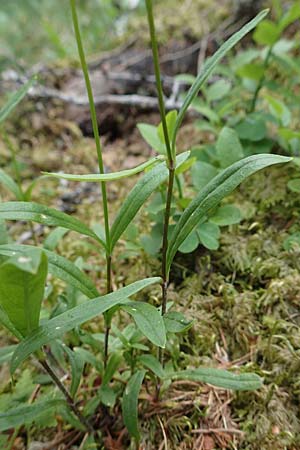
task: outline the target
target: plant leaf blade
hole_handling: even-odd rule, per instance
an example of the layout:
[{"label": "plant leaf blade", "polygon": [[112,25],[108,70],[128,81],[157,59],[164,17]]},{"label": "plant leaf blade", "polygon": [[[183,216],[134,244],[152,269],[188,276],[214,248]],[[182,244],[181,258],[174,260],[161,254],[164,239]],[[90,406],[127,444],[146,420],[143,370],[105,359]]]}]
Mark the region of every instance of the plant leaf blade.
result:
[{"label": "plant leaf blade", "polygon": [[143,302],[128,302],[120,307],[130,314],[134,319],[139,330],[155,345],[164,348],[166,343],[166,332],[164,323],[163,318],[159,311],[153,306],[147,303]]},{"label": "plant leaf blade", "polygon": [[214,385],[225,389],[238,390],[242,391],[259,389],[262,385],[262,380],[257,374],[253,373],[249,373],[235,374],[231,372],[221,369],[200,367],[196,369],[189,369],[182,371],[176,373],[171,376],[173,380],[185,380],[198,381]]},{"label": "plant leaf blade", "polygon": [[173,259],[178,249],[197,224],[206,217],[207,213],[218,205],[222,199],[232,192],[239,184],[251,175],[260,170],[271,165],[289,162],[292,158],[269,154],[260,154],[251,156],[235,163],[224,170],[210,181],[206,187],[197,195],[182,214],[173,231],[170,240],[167,255],[167,267],[169,271]]},{"label": "plant leaf blade", "polygon": [[25,96],[34,83],[36,79],[37,78],[33,77],[20,88],[19,90],[12,94],[7,103],[1,108],[0,113],[0,124],[5,120],[12,111],[21,101]]},{"label": "plant leaf blade", "polygon": [[[111,250],[112,250],[121,236],[145,202],[154,191],[168,176],[168,171],[166,163],[164,162],[157,165],[143,176],[135,185],[123,203],[111,227]],[[188,152],[184,152],[177,157],[177,162],[176,167],[179,167],[188,157],[190,153]]]},{"label": "plant leaf blade", "polygon": [[150,167],[157,162],[162,161],[164,158],[161,156],[157,156],[133,168],[120,171],[116,172],[101,174],[91,174],[77,175],[73,174],[59,173],[43,172],[45,175],[60,179],[63,179],[71,181],[88,182],[100,182],[113,181],[128,177],[137,174]]},{"label": "plant leaf blade", "polygon": [[83,223],[77,219],[69,215],[55,209],[33,202],[6,202],[1,204],[0,205],[0,219],[9,220],[27,220],[44,224],[48,226],[60,226],[77,232],[90,237],[98,241],[105,249],[106,247],[104,241],[99,238],[94,232]]},{"label": "plant leaf blade", "polygon": [[[99,292],[91,281],[75,264],[63,257],[49,250],[43,249],[48,259],[48,269],[51,274],[78,289],[89,298],[94,298],[98,296]],[[11,256],[14,252],[22,254],[27,249],[33,247],[28,245],[14,244],[5,244],[0,246],[0,254]]]},{"label": "plant leaf blade", "polygon": [[174,132],[172,138],[172,147],[175,147],[176,136],[179,128],[183,120],[185,114],[188,108],[198,93],[200,89],[203,84],[211,74],[218,63],[226,54],[231,49],[247,34],[261,21],[262,21],[267,14],[269,10],[267,9],[262,11],[254,18],[233,35],[216,51],[214,55],[205,62],[202,70],[196,79],[188,92],[183,104],[180,109],[178,115],[174,129]]},{"label": "plant leaf blade", "polygon": [[51,319],[34,331],[19,344],[12,358],[11,365],[11,373],[14,373],[18,366],[31,354],[38,350],[44,345],[54,339],[59,338],[65,333],[98,315],[123,302],[131,296],[146,287],[154,283],[161,282],[160,277],[154,277],[137,281],[115,292],[90,300],[75,307]]},{"label": "plant leaf blade", "polygon": [[48,270],[47,258],[44,252],[37,248],[32,247],[26,251],[23,255],[14,255],[5,260],[0,266],[0,304],[11,322],[21,335],[25,336],[38,327],[41,305],[43,298],[46,279]]},{"label": "plant leaf blade", "polygon": [[144,370],[139,370],[132,376],[128,382],[123,396],[122,409],[123,419],[126,427],[130,435],[136,439],[139,442],[140,436],[138,425],[138,397],[142,384],[146,371]]}]

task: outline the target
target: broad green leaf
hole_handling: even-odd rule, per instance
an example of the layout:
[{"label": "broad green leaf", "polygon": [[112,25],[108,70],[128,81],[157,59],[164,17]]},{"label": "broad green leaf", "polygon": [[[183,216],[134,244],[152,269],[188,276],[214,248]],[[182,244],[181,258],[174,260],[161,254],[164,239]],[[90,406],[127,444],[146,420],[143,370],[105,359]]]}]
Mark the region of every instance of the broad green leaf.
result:
[{"label": "broad green leaf", "polygon": [[110,355],[110,356],[108,360],[107,366],[104,373],[102,381],[102,385],[107,385],[112,379],[117,369],[120,365],[123,359],[122,353],[120,352],[115,352]]},{"label": "broad green leaf", "polygon": [[223,98],[230,92],[231,88],[231,83],[223,79],[217,81],[208,87],[205,92],[206,97],[208,102],[219,100]]},{"label": "broad green leaf", "polygon": [[[221,120],[214,110],[202,102],[197,98],[195,99],[194,99],[192,103],[193,109],[209,120],[213,125],[213,123],[217,123]],[[203,121],[199,121],[201,122],[197,122],[203,126]]]},{"label": "broad green leaf", "polygon": [[143,138],[149,145],[152,148],[162,155],[166,155],[166,149],[164,144],[161,140],[158,134],[158,128],[155,126],[144,123],[138,123],[137,127]]},{"label": "broad green leaf", "polygon": [[[280,136],[286,140],[289,141],[293,139],[300,139],[300,132],[294,131],[288,128],[279,128],[278,131],[279,136]],[[294,161],[297,160],[296,157]]]},{"label": "broad green leaf", "polygon": [[165,376],[165,372],[161,364],[157,358],[150,354],[145,354],[138,357],[138,361],[143,364],[146,368],[151,370],[156,376],[160,378],[164,378]]},{"label": "broad green leaf", "polygon": [[178,250],[182,253],[190,253],[195,250],[199,245],[199,238],[197,233],[194,229],[186,238],[180,246]]},{"label": "broad green leaf", "polygon": [[220,207],[219,207],[215,213],[209,218],[210,221],[219,226],[227,226],[239,223],[242,219],[241,210],[233,205],[225,205]]},{"label": "broad green leaf", "polygon": [[74,174],[57,173],[43,172],[45,175],[57,178],[71,181],[90,182],[101,182],[118,180],[127,177],[131,176],[140,172],[150,167],[156,163],[165,159],[161,156],[157,156],[152,158],[144,163],[131,169],[127,169],[122,171],[110,173],[100,174],[72,175]]},{"label": "broad green leaf", "polygon": [[19,344],[13,356],[11,364],[11,373],[14,373],[17,368],[28,356],[36,351],[46,344],[55,339],[59,338],[67,332],[89,320],[105,312],[114,306],[124,302],[131,296],[148,286],[152,284],[161,282],[160,277],[154,277],[135,282],[117,291],[91,300],[83,303],[51,319],[34,331]]},{"label": "broad green leaf", "polygon": [[265,119],[255,112],[254,114],[248,114],[245,119],[238,123],[235,127],[236,132],[237,132],[240,139],[244,139],[249,140],[254,142],[262,140],[266,136],[267,132],[266,123]]},{"label": "broad green leaf", "polygon": [[6,119],[11,112],[25,96],[34,83],[36,79],[34,76],[32,79],[31,79],[23,85],[20,89],[10,96],[10,97],[7,103],[1,108],[0,113],[0,124]]},{"label": "broad green leaf", "polygon": [[11,220],[27,220],[44,224],[48,226],[60,226],[77,232],[95,239],[105,248],[107,248],[105,244],[95,233],[79,220],[69,215],[57,210],[32,202],[7,202],[0,204],[0,219]]},{"label": "broad green leaf", "polygon": [[59,407],[64,406],[66,401],[62,399],[53,399],[49,400],[39,401],[33,404],[24,406],[20,406],[8,411],[4,413],[0,413],[0,432],[15,428],[25,424],[30,424],[34,422],[40,415],[46,411],[50,414]]},{"label": "broad green leaf", "polygon": [[16,182],[14,181],[12,177],[9,176],[6,172],[1,169],[0,170],[0,183],[4,186],[14,195],[17,200],[23,200],[23,194]]},{"label": "broad green leaf", "polygon": [[[83,293],[89,298],[94,298],[100,294],[92,282],[75,264],[63,257],[58,255],[55,253],[45,249],[43,249],[48,259],[48,269],[51,274],[69,284]],[[22,254],[32,247],[31,246],[16,244],[9,244],[5,245],[0,245],[0,253],[11,257],[14,253],[18,253]]]},{"label": "broad green leaf", "polygon": [[198,233],[199,239],[203,246],[210,250],[217,250],[219,247],[220,230],[218,226],[216,224],[208,222],[204,222],[206,223],[199,224],[196,229],[197,233]]},{"label": "broad green leaf", "polygon": [[174,131],[172,139],[172,147],[175,148],[176,135],[185,115],[186,112],[193,100],[197,95],[200,89],[203,84],[211,74],[219,62],[232,48],[262,20],[267,14],[269,10],[267,9],[262,11],[253,19],[249,22],[236,33],[229,38],[216,52],[216,53],[205,62],[203,68],[197,77],[196,80],[191,87],[178,114]]},{"label": "broad green leaf", "polygon": [[0,304],[0,324],[1,324],[7,329],[15,336],[19,339],[22,340],[23,338],[22,334],[21,334],[10,320],[7,314]]},{"label": "broad green leaf", "polygon": [[217,156],[220,162],[222,168],[228,167],[230,165],[243,158],[244,155],[242,146],[238,137],[237,132],[233,129],[228,127],[224,127],[221,131],[218,138],[217,143],[216,141]]},{"label": "broad green leaf", "polygon": [[69,230],[65,228],[61,227],[57,227],[49,233],[46,239],[44,240],[43,245],[44,248],[50,251],[53,251],[57,246],[63,237]]},{"label": "broad green leaf", "polygon": [[300,178],[296,178],[291,180],[290,180],[287,185],[290,190],[297,193],[300,193]]},{"label": "broad green leaf", "polygon": [[280,29],[277,24],[269,20],[263,20],[257,27],[257,28],[254,33],[253,38],[258,44],[266,45],[268,46],[272,46],[279,38],[281,33]]},{"label": "broad green leaf", "polygon": [[207,213],[218,205],[222,199],[232,192],[241,182],[254,173],[270,165],[284,163],[292,160],[292,158],[269,154],[261,154],[248,157],[235,163],[223,171],[212,180],[203,191],[198,194],[182,214],[173,231],[169,242],[169,246],[167,254],[167,265],[169,270],[173,259],[178,249],[182,243],[198,223],[206,217]]},{"label": "broad green leaf", "polygon": [[38,327],[41,305],[43,298],[45,285],[47,274],[47,258],[44,252],[37,248],[32,247],[21,255],[13,255],[2,263],[0,267],[0,304],[10,320],[18,331],[24,336],[28,335],[31,331]]},{"label": "broad green leaf", "polygon": [[[166,116],[166,121],[169,138],[173,135],[174,130],[178,113],[177,114],[177,110],[171,110],[173,111],[169,111]],[[160,122],[160,123],[157,130],[158,135],[162,143],[163,142],[165,145],[165,138],[163,130],[162,122]]]},{"label": "broad green leaf", "polygon": [[175,78],[176,80],[184,82],[184,83],[192,85],[196,79],[196,77],[190,74],[178,74],[180,75],[176,75]]},{"label": "broad green leaf", "polygon": [[124,423],[130,435],[136,439],[138,442],[140,438],[138,423],[138,398],[139,394],[146,371],[142,370],[139,370],[132,376],[128,382],[123,395],[122,406],[122,412]]},{"label": "broad green leaf", "polygon": [[2,365],[4,363],[9,361],[10,360],[13,353],[15,351],[16,345],[11,345],[4,347],[0,348],[0,365]]},{"label": "broad green leaf", "polygon": [[245,391],[248,390],[254,390],[259,389],[262,385],[262,379],[257,375],[253,373],[243,373],[238,375],[228,371],[222,369],[208,368],[199,368],[195,369],[189,369],[178,372],[170,376],[174,380],[188,380],[202,382],[206,383],[226,389]]},{"label": "broad green leaf", "polygon": [[217,175],[218,171],[215,166],[212,165],[203,161],[197,161],[193,166],[191,170],[191,175],[193,184],[196,189],[199,190],[203,189],[208,183],[210,181]]},{"label": "broad green leaf", "polygon": [[181,313],[177,311],[169,311],[165,313],[163,317],[165,325],[167,331],[173,333],[181,333],[186,331],[192,326],[193,322],[193,321],[186,319],[186,317]]},{"label": "broad green leaf", "polygon": [[117,392],[115,392],[113,388],[106,384],[102,384],[100,387],[99,391],[101,403],[109,407],[113,407],[116,401],[117,397]]},{"label": "broad green leaf", "polygon": [[300,247],[300,232],[296,232],[287,237],[283,242],[283,248],[287,251],[293,250],[294,248],[299,249]]},{"label": "broad green leaf", "polygon": [[278,25],[281,32],[288,26],[298,19],[300,18],[300,4],[297,0],[283,16]]},{"label": "broad green leaf", "polygon": [[72,397],[74,398],[76,394],[80,384],[81,378],[83,371],[85,362],[81,355],[77,352],[72,351],[71,349],[64,345],[64,350],[66,353],[69,359],[71,366],[71,377],[72,375],[70,391]]},{"label": "broad green leaf", "polygon": [[[161,183],[167,179],[168,175],[168,169],[166,163],[164,162],[159,164],[144,175],[135,185],[123,203],[117,215],[111,228],[111,251],[112,251],[117,242],[130,223],[131,223],[139,210],[150,196]],[[176,167],[179,167],[189,156],[190,152],[184,152],[177,157]]]},{"label": "broad green leaf", "polygon": [[269,95],[265,95],[264,97],[267,101],[271,112],[280,122],[280,123],[285,127],[289,126],[291,121],[292,116],[291,112],[283,102]]},{"label": "broad green leaf", "polygon": [[264,64],[253,63],[249,63],[251,64],[246,64],[238,68],[236,72],[240,77],[245,78],[256,81],[257,82],[263,77],[265,69],[263,65]]},{"label": "broad green leaf", "polygon": [[154,345],[164,348],[166,343],[166,333],[164,324],[163,319],[157,308],[147,303],[141,302],[129,302],[120,306],[121,308],[127,312],[132,316],[135,321],[138,328]]}]

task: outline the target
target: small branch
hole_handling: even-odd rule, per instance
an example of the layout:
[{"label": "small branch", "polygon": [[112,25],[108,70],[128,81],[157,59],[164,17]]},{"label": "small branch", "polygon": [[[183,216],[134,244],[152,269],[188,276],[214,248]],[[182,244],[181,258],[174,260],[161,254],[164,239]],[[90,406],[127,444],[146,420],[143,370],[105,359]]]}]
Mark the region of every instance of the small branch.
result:
[{"label": "small branch", "polygon": [[63,384],[59,378],[45,360],[39,360],[40,363],[49,376],[50,376],[54,383],[64,396],[66,400],[68,405],[75,415],[76,415],[80,422],[87,431],[88,433],[92,435],[97,439],[97,433],[93,427],[90,423],[82,414],[78,408],[70,394]]}]

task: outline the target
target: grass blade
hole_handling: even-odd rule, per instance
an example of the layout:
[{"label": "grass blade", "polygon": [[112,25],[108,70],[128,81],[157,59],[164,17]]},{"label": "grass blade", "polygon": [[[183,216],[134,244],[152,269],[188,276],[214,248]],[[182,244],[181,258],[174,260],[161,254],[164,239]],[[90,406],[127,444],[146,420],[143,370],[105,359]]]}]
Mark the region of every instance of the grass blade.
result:
[{"label": "grass blade", "polygon": [[[76,288],[89,298],[95,298],[100,294],[92,282],[75,264],[63,257],[47,249],[43,249],[48,259],[48,269],[51,274]],[[26,250],[31,248],[31,246],[18,244],[7,244],[3,245],[0,245],[0,254],[11,256],[15,253],[24,253]]]},{"label": "grass blade", "polygon": [[[144,175],[136,184],[130,192],[128,196],[123,203],[115,219],[111,229],[111,250],[112,250],[121,236],[145,202],[160,184],[168,178],[168,169],[166,163],[164,162],[159,164]],[[185,152],[177,157],[177,163],[176,167],[178,167],[189,157],[189,152]]]},{"label": "grass blade", "polygon": [[77,232],[90,237],[96,240],[105,248],[106,248],[104,241],[99,238],[95,233],[79,220],[60,211],[32,202],[6,202],[1,204],[0,205],[0,219],[9,220],[27,220],[44,224],[48,226],[60,226]]},{"label": "grass blade", "polygon": [[34,83],[36,79],[35,75],[33,78],[32,78],[27,82],[17,91],[13,94],[11,96],[8,101],[0,111],[0,124],[5,120],[12,111],[21,101],[25,96]]},{"label": "grass blade", "polygon": [[31,354],[35,352],[43,346],[54,339],[59,338],[68,331],[101,314],[118,304],[122,303],[127,300],[131,296],[146,287],[152,284],[161,282],[160,276],[151,278],[140,280],[114,292],[91,300],[81,304],[51,319],[34,331],[19,344],[12,358],[11,365],[11,373],[13,374],[19,365]]},{"label": "grass blade", "polygon": [[134,175],[150,167],[158,161],[161,161],[165,158],[161,156],[157,156],[131,169],[128,169],[117,172],[102,174],[93,174],[77,175],[61,173],[57,173],[43,172],[45,175],[61,179],[65,179],[70,181],[89,182],[97,182],[112,181],[117,180]]},{"label": "grass blade", "polygon": [[199,368],[195,369],[189,369],[175,373],[170,377],[174,380],[188,380],[207,383],[212,385],[226,389],[245,391],[248,390],[254,390],[259,389],[262,385],[262,379],[257,375],[253,373],[249,373],[235,374],[231,372],[221,369],[211,368]]},{"label": "grass blade", "polygon": [[248,157],[230,166],[211,180],[203,191],[198,194],[181,216],[171,236],[167,256],[167,266],[169,271],[174,257],[178,249],[197,224],[206,216],[208,212],[219,204],[222,199],[233,191],[241,182],[254,173],[270,165],[282,163],[290,161],[292,158],[269,154],[261,154]]},{"label": "grass blade", "polygon": [[185,114],[188,108],[194,99],[197,95],[201,87],[211,74],[221,59],[248,33],[266,16],[269,10],[267,9],[262,11],[253,19],[227,40],[216,52],[213,56],[206,60],[202,70],[199,74],[188,92],[183,104],[180,109],[178,115],[175,126],[172,138],[172,148],[175,148],[176,137],[179,128],[183,120]]},{"label": "grass blade", "polygon": [[138,426],[138,398],[139,394],[146,371],[144,370],[139,370],[129,380],[123,395],[122,409],[123,419],[126,427],[130,435],[136,439],[136,441],[139,441],[140,437]]}]

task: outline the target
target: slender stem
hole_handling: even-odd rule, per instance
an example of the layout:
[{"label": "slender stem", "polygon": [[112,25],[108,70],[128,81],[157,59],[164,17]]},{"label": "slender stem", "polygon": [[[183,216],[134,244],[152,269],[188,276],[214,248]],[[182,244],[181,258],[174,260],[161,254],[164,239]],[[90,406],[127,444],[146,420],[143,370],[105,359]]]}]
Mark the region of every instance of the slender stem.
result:
[{"label": "slender stem", "polygon": [[45,360],[38,360],[42,366],[51,378],[56,386],[61,391],[65,398],[69,407],[72,410],[89,434],[97,436],[97,434],[93,427],[86,418],[85,418],[77,407],[73,399],[68,391],[55,373]]},{"label": "slender stem", "polygon": [[174,156],[171,149],[170,140],[167,127],[166,117],[163,92],[161,79],[160,72],[159,61],[158,48],[155,29],[152,4],[152,0],[146,0],[146,4],[148,21],[151,41],[153,59],[155,75],[159,106],[160,113],[167,152],[168,160],[170,165],[174,158]]},{"label": "slender stem", "polygon": [[265,74],[272,52],[273,46],[270,46],[269,48],[263,64],[264,71],[263,74],[259,80],[258,84],[254,93],[251,103],[249,111],[251,113],[255,111],[257,101],[259,93],[262,88],[266,77],[265,78]]},{"label": "slender stem", "polygon": [[[81,37],[76,8],[76,0],[70,0],[73,24],[76,38],[79,56],[84,77],[88,96],[91,116],[94,137],[96,146],[99,170],[100,174],[104,174],[104,169],[101,140],[100,139],[96,111],[90,79]],[[101,182],[101,188],[103,203],[104,221],[105,229],[106,251],[107,279],[107,293],[112,292],[112,281],[111,258],[111,249],[110,234],[109,219],[107,195],[106,186],[105,182]],[[106,328],[106,337],[105,348],[108,353],[108,347],[109,329]],[[104,359],[104,365],[107,358],[107,353]]]},{"label": "slender stem", "polygon": [[[150,34],[152,50],[158,97],[160,113],[168,158],[168,166],[169,172],[166,203],[164,218],[163,236],[162,257],[162,305],[161,312],[163,316],[166,311],[167,299],[167,295],[169,276],[167,268],[168,233],[171,213],[171,206],[175,175],[175,170],[176,152],[171,149],[170,140],[167,127],[164,100],[160,72],[158,50],[153,13],[152,0],[146,0],[146,4],[147,12]],[[159,348],[159,358],[163,365],[163,350]],[[157,396],[159,395],[160,383],[158,383]]]}]

